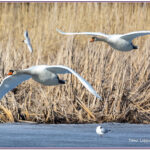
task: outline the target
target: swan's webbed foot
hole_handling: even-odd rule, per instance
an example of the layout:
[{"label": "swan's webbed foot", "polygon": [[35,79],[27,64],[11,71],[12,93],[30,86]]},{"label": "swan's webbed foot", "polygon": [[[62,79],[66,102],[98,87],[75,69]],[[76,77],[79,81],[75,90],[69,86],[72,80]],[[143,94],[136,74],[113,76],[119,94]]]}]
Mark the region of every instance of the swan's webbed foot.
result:
[{"label": "swan's webbed foot", "polygon": [[132,44],[133,48],[134,49],[138,49],[138,46],[136,46]]},{"label": "swan's webbed foot", "polygon": [[65,81],[64,80],[60,80],[59,78],[59,83],[61,84],[65,84]]}]

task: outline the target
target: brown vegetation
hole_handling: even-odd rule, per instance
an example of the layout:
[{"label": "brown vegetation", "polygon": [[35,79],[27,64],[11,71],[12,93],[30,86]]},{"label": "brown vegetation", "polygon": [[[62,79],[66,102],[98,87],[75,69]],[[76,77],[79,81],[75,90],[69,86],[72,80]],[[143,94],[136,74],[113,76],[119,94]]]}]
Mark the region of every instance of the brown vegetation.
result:
[{"label": "brown vegetation", "polygon": [[[67,79],[67,84],[59,86],[47,87],[41,85],[31,80],[25,82],[20,85],[14,90],[10,92],[1,100],[0,111],[0,122],[10,122],[22,120],[51,123],[81,123],[111,121],[137,123],[150,123],[150,41],[150,36],[140,37],[134,40],[135,45],[139,45],[139,49],[135,51],[125,52],[116,51],[106,44],[101,42],[89,43],[90,36],[70,36],[60,35],[56,30],[56,28],[69,32],[89,31],[98,32],[102,32],[110,34],[125,33],[141,30],[150,30],[150,3],[0,3],[0,80],[2,81],[9,69],[19,69],[26,68],[33,65],[44,64],[54,65],[59,64],[71,67],[85,78],[103,98],[103,101],[100,101],[87,91],[75,77],[71,75],[62,76],[62,78]],[[34,53],[30,54],[26,46],[22,41],[24,38],[23,34],[26,29],[28,30]]]}]

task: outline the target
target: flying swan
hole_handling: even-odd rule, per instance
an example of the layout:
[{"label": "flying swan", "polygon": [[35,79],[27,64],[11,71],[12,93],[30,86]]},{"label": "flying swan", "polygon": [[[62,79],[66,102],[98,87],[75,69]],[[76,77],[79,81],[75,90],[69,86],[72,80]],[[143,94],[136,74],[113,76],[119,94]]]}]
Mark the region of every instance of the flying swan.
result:
[{"label": "flying swan", "polygon": [[64,80],[60,80],[57,74],[64,74],[68,73],[75,75],[80,81],[89,91],[90,92],[97,97],[97,98],[102,99],[101,96],[99,96],[89,83],[84,79],[77,73],[73,70],[72,69],[65,66],[59,65],[55,65],[51,66],[47,65],[36,65],[38,66],[33,66],[29,68],[23,70],[19,70],[13,71],[15,70],[10,70],[7,77],[3,79],[3,80],[0,85],[0,99],[8,92],[14,88],[18,85],[22,83],[22,82],[31,78],[36,81],[44,85],[50,86],[54,85],[65,84],[65,82]]},{"label": "flying swan", "polygon": [[28,48],[31,53],[33,52],[32,46],[31,45],[30,40],[27,29],[24,33],[24,37],[25,37],[24,43],[26,43]]},{"label": "flying swan", "polygon": [[73,33],[69,32],[64,32],[58,29],[55,29],[60,33],[66,35],[91,35],[92,37],[90,41],[91,42],[98,41],[102,41],[108,43],[112,48],[122,51],[129,51],[134,49],[138,49],[138,47],[134,45],[133,46],[132,40],[137,37],[146,35],[150,34],[150,31],[140,31],[132,32],[125,34],[114,34],[110,35],[99,32],[71,32]]}]

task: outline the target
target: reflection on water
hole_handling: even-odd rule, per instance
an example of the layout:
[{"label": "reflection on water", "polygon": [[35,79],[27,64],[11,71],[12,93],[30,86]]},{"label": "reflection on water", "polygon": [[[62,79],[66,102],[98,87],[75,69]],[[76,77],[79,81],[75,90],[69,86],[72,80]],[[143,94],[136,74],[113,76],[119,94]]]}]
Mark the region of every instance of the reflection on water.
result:
[{"label": "reflection on water", "polygon": [[106,147],[150,147],[150,125],[138,124],[128,124],[110,123],[106,123],[100,124],[104,127],[111,130],[112,131],[107,134],[106,134],[101,137],[96,134],[95,130],[98,125],[99,124],[29,124],[19,123],[16,123],[12,124],[0,124],[0,147],[60,147],[64,148],[65,147],[76,147],[74,148],[81,147],[79,148],[86,147],[99,147],[97,148]]}]

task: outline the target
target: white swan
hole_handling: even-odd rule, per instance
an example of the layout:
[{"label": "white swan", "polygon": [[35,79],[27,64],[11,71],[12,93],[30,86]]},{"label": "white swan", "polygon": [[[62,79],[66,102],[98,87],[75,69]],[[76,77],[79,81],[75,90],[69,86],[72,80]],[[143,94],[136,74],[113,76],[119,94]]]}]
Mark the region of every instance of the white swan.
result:
[{"label": "white swan", "polygon": [[[138,47],[134,45],[133,46],[132,40],[137,37],[146,35],[150,34],[150,31],[140,31],[132,32],[125,34],[118,34],[108,35],[103,33],[97,32],[72,32],[74,33],[68,32],[64,32],[58,29],[56,29],[59,33],[67,35],[89,35],[93,36],[91,40],[89,41],[91,42],[98,41],[102,41],[108,43],[112,48],[122,51],[129,51],[133,49],[137,49]],[[97,37],[98,36],[100,37]]]},{"label": "white swan", "polygon": [[112,131],[107,129],[106,129],[101,126],[99,126],[96,128],[96,132],[98,135],[102,135],[109,132],[110,131]]},{"label": "white swan", "polygon": [[33,52],[32,45],[31,47],[30,39],[28,35],[28,31],[26,31],[24,32],[24,36],[25,38],[24,43],[26,43],[28,48],[31,53]]},{"label": "white swan", "polygon": [[47,66],[49,65],[39,65],[37,66],[33,66],[29,68],[22,70],[15,71],[11,70],[10,71],[8,74],[8,75],[11,75],[3,79],[2,83],[0,85],[0,99],[8,92],[14,88],[18,85],[22,83],[22,82],[31,78],[36,81],[44,85],[52,86],[53,85],[65,84],[65,82],[64,80],[60,80],[57,74],[64,74],[69,73],[75,75],[80,81],[91,93],[97,97],[97,98],[102,99],[96,92],[88,82],[84,79],[77,73],[73,70],[72,69],[65,66],[59,65]]}]

